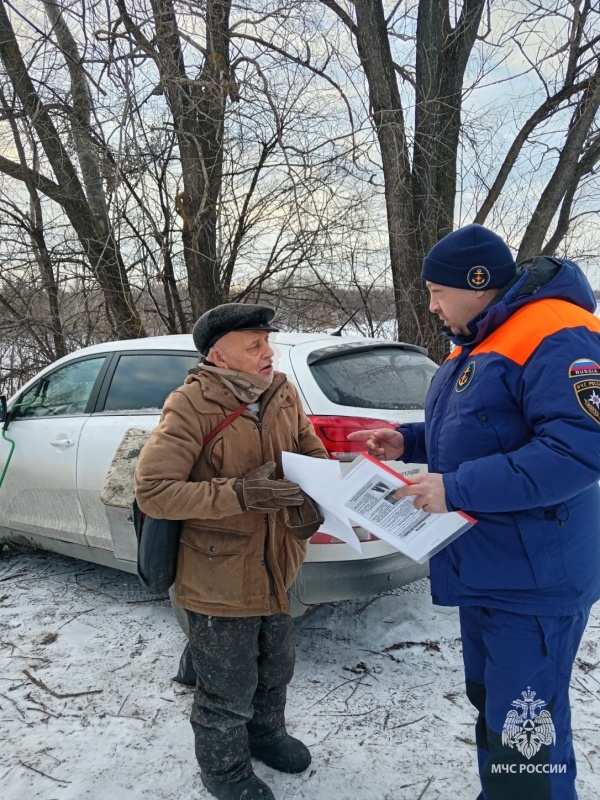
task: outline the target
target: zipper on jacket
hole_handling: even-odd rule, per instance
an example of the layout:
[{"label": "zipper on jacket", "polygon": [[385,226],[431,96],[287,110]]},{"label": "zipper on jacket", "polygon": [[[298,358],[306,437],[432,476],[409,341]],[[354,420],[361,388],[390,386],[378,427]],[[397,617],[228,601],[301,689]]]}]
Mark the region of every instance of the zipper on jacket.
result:
[{"label": "zipper on jacket", "polygon": [[280,385],[275,389],[265,402],[261,402],[260,406],[259,417],[259,423],[262,427],[262,420],[266,407],[273,401],[275,397],[287,384],[287,380],[284,379]]},{"label": "zipper on jacket", "polygon": [[[463,367],[471,354],[472,350],[467,351],[464,347],[461,356],[455,360],[456,362],[448,377],[443,385],[438,392],[432,407],[431,414],[432,419],[435,415],[435,411],[439,403],[443,402],[443,409],[442,413],[437,415],[438,419],[437,431],[435,431],[436,449],[441,435],[442,426],[445,418],[452,393],[452,384],[459,372],[459,368]],[[430,463],[428,468],[432,471],[437,471],[438,467],[437,462],[436,464]],[[442,397],[445,392],[445,398]]]},{"label": "zipper on jacket", "polygon": [[270,567],[268,555],[268,548],[270,537],[270,533],[269,518],[266,514],[264,520],[265,521],[267,528],[264,544],[264,563],[269,582],[269,595],[275,595],[275,588],[273,575]]},{"label": "zipper on jacket", "polygon": [[[270,596],[276,596],[275,583],[269,560],[269,551],[270,531],[269,516],[268,514],[263,518],[267,527],[264,544],[264,564],[269,583],[269,592]],[[258,432],[262,434],[263,426],[262,421],[265,411],[269,404],[273,401],[277,394],[281,392],[288,382],[285,378],[282,382],[265,402],[261,402],[258,422],[256,423]],[[262,448],[262,436],[261,437],[261,450]]]}]

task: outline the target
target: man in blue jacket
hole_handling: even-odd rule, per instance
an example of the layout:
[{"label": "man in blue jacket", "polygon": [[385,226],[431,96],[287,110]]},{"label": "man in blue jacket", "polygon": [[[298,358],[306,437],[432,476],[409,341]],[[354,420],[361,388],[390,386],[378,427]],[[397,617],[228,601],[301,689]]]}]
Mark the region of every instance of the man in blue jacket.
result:
[{"label": "man in blue jacket", "polygon": [[398,496],[415,496],[415,506],[434,513],[462,509],[479,522],[430,560],[433,603],[459,606],[467,695],[478,712],[476,735],[482,791],[478,800],[573,800],[577,798],[568,688],[573,664],[592,604],[600,598],[600,322],[593,314],[596,306],[593,290],[575,262],[542,256],[517,266],[505,242],[480,225],[470,225],[446,236],[432,248],[423,263],[422,274],[430,293],[430,311],[441,318],[444,332],[456,346],[434,377],[426,400],[425,423],[352,434],[350,438],[366,440],[368,451],[378,458],[427,463],[430,471],[414,478],[414,484],[399,490]]}]

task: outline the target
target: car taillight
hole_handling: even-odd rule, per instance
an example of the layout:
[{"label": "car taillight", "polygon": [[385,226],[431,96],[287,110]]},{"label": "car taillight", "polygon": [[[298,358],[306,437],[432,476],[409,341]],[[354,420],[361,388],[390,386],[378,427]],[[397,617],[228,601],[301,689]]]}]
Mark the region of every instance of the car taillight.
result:
[{"label": "car taillight", "polygon": [[386,420],[370,418],[333,416],[310,416],[315,431],[323,443],[331,458],[346,462],[351,461],[360,454],[366,452],[366,447],[364,443],[359,441],[347,441],[348,434],[360,430],[380,428],[396,428],[395,424]]},{"label": "car taillight", "polygon": [[[314,416],[309,416],[317,434],[327,450],[330,457],[345,462],[351,461],[360,454],[366,452],[366,446],[363,442],[348,441],[347,437],[349,433],[360,430],[380,428],[396,428],[395,424],[385,420],[370,418],[331,416]],[[341,540],[329,534],[319,531],[310,538],[310,544],[344,544]],[[377,540],[376,536],[357,526],[355,531],[360,541],[364,542]]]}]

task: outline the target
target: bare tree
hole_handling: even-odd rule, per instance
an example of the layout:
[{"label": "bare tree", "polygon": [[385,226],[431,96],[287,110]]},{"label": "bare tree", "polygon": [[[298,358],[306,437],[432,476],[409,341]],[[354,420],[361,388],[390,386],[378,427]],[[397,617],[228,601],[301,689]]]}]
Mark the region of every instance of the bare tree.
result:
[{"label": "bare tree", "polygon": [[[597,124],[600,100],[600,13],[592,0],[570,3],[571,18],[565,17],[566,36],[563,42],[552,41],[544,48],[539,49],[536,62],[532,66],[543,90],[543,98],[518,131],[501,164],[494,181],[475,216],[475,221],[484,224],[516,167],[520,156],[534,136],[542,137],[544,126],[552,125],[554,138],[558,120],[564,129],[563,137],[548,155],[554,161],[545,186],[541,186],[539,199],[528,218],[518,251],[518,260],[525,260],[541,252],[551,255],[555,253],[568,232],[577,191],[586,177],[593,173],[600,159],[600,131]],[[510,30],[510,40],[521,48],[530,30],[542,28],[553,10],[556,14],[563,10],[564,3],[554,3],[554,9],[530,6],[531,13]]]},{"label": "bare tree", "polygon": [[189,77],[185,61],[176,10],[172,0],[151,0],[154,28],[151,38],[145,35],[143,23],[137,23],[125,0],[117,0],[122,23],[132,38],[132,44],[154,59],[160,76],[160,86],[168,101],[178,142],[183,188],[177,198],[177,208],[183,222],[182,234],[193,316],[197,316],[224,300],[219,273],[220,265],[217,252],[217,231],[218,203],[222,177],[224,116],[227,98],[236,98],[235,78],[230,74],[229,51],[229,18],[232,0],[207,0],[203,22],[205,26],[202,65],[197,76]]},{"label": "bare tree", "polygon": [[[480,208],[473,211],[475,221],[482,223],[491,216],[513,232],[510,241],[522,260],[537,252],[554,253],[572,224],[573,205],[583,181],[593,173],[599,157],[598,140],[600,12],[593,0],[555,0],[551,5],[521,0],[511,0],[491,6],[484,0],[465,0],[457,5],[446,0],[420,0],[411,6],[398,1],[386,12],[383,0],[355,0],[351,3],[320,0],[334,13],[356,46],[369,90],[369,112],[378,140],[384,178],[391,266],[400,337],[427,345],[438,359],[444,352],[427,312],[427,300],[419,276],[421,260],[431,246],[453,228],[456,213],[458,158],[464,171],[473,171],[460,188],[484,197]],[[524,56],[520,76],[539,83],[531,91],[530,105],[542,93],[539,105],[513,134],[514,140],[498,170],[499,137],[489,137],[487,153],[481,155],[485,140],[477,134],[471,139],[463,116],[465,97],[477,94],[478,85],[494,85],[506,59],[515,50]],[[519,156],[536,145],[550,155],[544,179]],[[507,138],[511,115],[517,118],[519,104],[510,105],[508,96],[491,113]],[[490,166],[485,176],[498,171],[488,191],[477,182],[479,158]],[[520,197],[514,188],[525,181],[537,200],[532,208],[530,198],[519,207]],[[540,125],[551,122],[552,130],[540,143]],[[473,105],[469,106],[469,125],[473,124]],[[556,41],[557,30],[565,37]]]},{"label": "bare tree", "polygon": [[[306,64],[272,42],[289,20],[287,8],[279,4],[268,10],[252,2],[238,9],[232,34],[229,4],[208,2],[197,8],[156,0],[146,7],[119,0],[120,18],[110,26],[121,38],[113,34],[113,59],[155,65],[158,83],[152,94],[164,93],[171,116],[164,124],[172,127],[178,143],[174,156],[179,162],[181,187],[173,191],[182,228],[183,249],[193,316],[226,298],[242,302],[247,298],[270,295],[266,285],[293,286],[296,271],[310,269],[346,216],[335,198],[348,175],[361,172],[352,161],[357,153],[354,141],[345,142],[346,132],[337,142],[319,132],[339,112],[315,108],[318,89],[310,83],[316,75],[343,97],[338,85],[322,70]],[[345,205],[355,203],[360,191],[348,190]],[[340,165],[346,161],[346,177],[340,181]],[[340,217],[334,226],[330,218],[334,208]],[[121,36],[129,36],[127,50]]]},{"label": "bare tree", "polygon": [[70,122],[70,130],[84,179],[85,189],[52,116],[49,103],[43,101],[30,76],[22,55],[6,9],[5,0],[0,0],[0,56],[6,75],[14,90],[14,101],[21,107],[10,114],[26,116],[36,134],[54,175],[54,180],[5,157],[0,157],[0,171],[22,181],[27,181],[60,205],[72,224],[106,299],[107,309],[111,316],[114,335],[120,338],[143,336],[144,330],[132,299],[126,271],[104,208],[101,182],[98,176],[91,144],[92,138],[89,101],[86,79],[80,64],[75,43],[62,19],[58,7],[49,0],[46,4],[48,10],[52,10],[61,52],[67,63],[71,77],[72,104],[60,103],[58,108],[62,114],[66,112]]},{"label": "bare tree", "polygon": [[[39,317],[30,328],[50,355],[97,337],[186,332],[198,314],[224,300],[269,302],[278,309],[284,325],[308,329],[345,327],[425,344],[436,359],[445,355],[419,274],[423,255],[457,223],[478,220],[498,230],[522,259],[535,252],[594,255],[599,247],[592,222],[598,192],[600,11],[592,0],[497,0],[412,0],[332,0],[259,3],[255,0],[117,0],[116,4],[89,3],[85,0],[48,0],[29,6],[30,15],[0,0],[0,55],[4,69],[0,133],[7,145],[0,159],[0,225],[8,234],[0,260],[0,292],[8,318],[39,305]],[[21,185],[25,206],[14,197],[15,182]]]},{"label": "bare tree", "polygon": [[[38,267],[42,285],[42,292],[47,301],[50,318],[50,326],[54,347],[49,354],[52,360],[60,358],[68,353],[67,352],[59,305],[59,292],[53,263],[46,241],[42,203],[31,174],[27,168],[26,154],[21,138],[20,132],[8,106],[3,92],[0,87],[0,103],[7,117],[13,135],[14,143],[23,171],[24,182],[29,196],[29,211],[23,210],[20,203],[16,203],[11,199],[5,197],[4,212],[28,233],[31,247]],[[33,175],[37,172],[37,154],[34,141],[29,144],[34,157]]]},{"label": "bare tree", "polygon": [[[419,276],[422,257],[436,241],[452,229],[456,188],[456,163],[459,140],[464,74],[477,34],[486,0],[465,0],[457,20],[452,21],[448,0],[421,0],[418,4],[418,15],[415,35],[415,63],[412,69],[395,63],[390,44],[390,26],[401,3],[397,3],[391,15],[386,18],[382,0],[353,0],[355,19],[334,0],[322,0],[339,18],[354,38],[369,90],[370,112],[378,138],[384,178],[391,265],[399,338],[419,342],[439,351],[438,341],[427,307],[427,300]],[[398,78],[409,81],[414,92],[414,128],[412,157]]]}]

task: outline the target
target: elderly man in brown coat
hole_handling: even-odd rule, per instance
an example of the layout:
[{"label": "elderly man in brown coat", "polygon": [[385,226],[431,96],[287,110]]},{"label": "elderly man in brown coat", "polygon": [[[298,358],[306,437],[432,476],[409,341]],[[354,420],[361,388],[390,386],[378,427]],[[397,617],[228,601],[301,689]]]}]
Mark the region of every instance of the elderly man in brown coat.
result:
[{"label": "elderly man in brown coat", "polygon": [[[275,800],[270,788],[253,773],[251,755],[284,772],[302,772],[310,763],[310,753],[304,744],[287,733],[284,716],[287,686],[292,677],[295,655],[287,590],[295,578],[306,552],[306,540],[321,524],[317,507],[295,484],[283,479],[281,453],[289,451],[326,459],[327,455],[286,376],[273,370],[269,332],[277,330],[270,324],[274,310],[260,305],[223,304],[200,316],[193,330],[195,346],[204,357],[197,371],[166,399],[160,423],[142,451],[136,471],[136,495],[141,510],[156,518],[183,519],[175,586],[175,600],[188,612],[191,655],[198,678],[191,717],[202,782],[218,800]],[[221,425],[219,433],[203,443]]]}]

